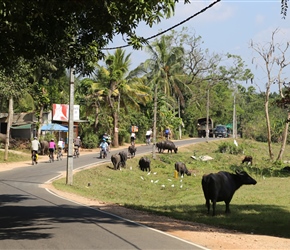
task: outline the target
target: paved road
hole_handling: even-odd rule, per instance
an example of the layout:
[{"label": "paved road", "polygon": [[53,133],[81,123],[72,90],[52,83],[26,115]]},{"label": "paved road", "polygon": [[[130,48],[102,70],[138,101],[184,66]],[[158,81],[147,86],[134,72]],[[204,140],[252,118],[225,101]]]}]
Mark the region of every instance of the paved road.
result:
[{"label": "paved road", "polygon": [[[40,185],[58,175],[60,171],[66,171],[66,160],[52,163],[45,162],[34,166],[29,166],[0,173],[0,249],[206,249],[204,248],[158,231],[107,213],[74,203],[55,196],[44,189]],[[88,154],[74,160],[74,169],[78,168],[102,161],[93,154]],[[177,141],[174,143],[179,146],[204,140],[205,139],[191,139],[193,140]],[[152,151],[152,146],[140,146],[137,150],[137,155],[143,153]],[[120,151],[121,150],[113,150],[112,153]]]}]

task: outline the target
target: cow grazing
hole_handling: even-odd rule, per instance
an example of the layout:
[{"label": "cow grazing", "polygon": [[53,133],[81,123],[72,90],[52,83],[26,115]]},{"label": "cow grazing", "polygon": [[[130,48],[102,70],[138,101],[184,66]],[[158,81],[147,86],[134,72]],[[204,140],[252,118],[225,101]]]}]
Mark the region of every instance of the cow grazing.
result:
[{"label": "cow grazing", "polygon": [[169,150],[172,153],[173,150],[176,154],[178,150],[178,149],[172,141],[162,141],[164,142],[159,142],[159,145],[157,142],[156,146],[158,147],[158,152],[160,153],[167,149],[169,154]]},{"label": "cow grazing", "polygon": [[253,184],[254,186],[257,182],[244,171],[236,171],[236,174],[228,173],[230,172],[221,171],[217,173],[205,175],[202,178],[202,187],[205,199],[206,199],[206,204],[209,214],[210,210],[210,201],[212,202],[213,216],[215,215],[216,202],[224,201],[226,205],[225,213],[230,213],[229,204],[236,190],[240,188],[243,185],[248,185]]},{"label": "cow grazing", "polygon": [[142,157],[139,161],[139,168],[143,171],[147,171],[148,169],[149,173],[151,171],[150,164],[150,160],[146,157]]},{"label": "cow grazing", "polygon": [[122,151],[120,152],[119,153],[121,161],[121,165],[122,167],[126,167],[127,155],[128,154],[123,151]]},{"label": "cow grazing", "polygon": [[130,145],[128,148],[128,152],[132,158],[133,157],[134,157],[136,153],[137,149],[134,145]]},{"label": "cow grazing", "polygon": [[175,170],[182,176],[184,176],[185,173],[188,177],[189,176],[191,175],[191,172],[189,172],[185,164],[181,162],[176,162],[175,165]]},{"label": "cow grazing", "polygon": [[42,155],[44,155],[48,154],[49,146],[49,142],[47,141],[40,141],[41,149],[40,150]]},{"label": "cow grazing", "polygon": [[243,160],[242,159],[242,164],[246,162],[247,162],[247,163],[252,165],[253,161],[253,160],[252,156],[245,156]]},{"label": "cow grazing", "polygon": [[111,156],[111,161],[113,164],[115,170],[116,170],[120,169],[121,163],[121,156],[119,154],[115,154]]},{"label": "cow grazing", "polygon": [[162,140],[161,142],[157,142],[156,145],[157,149],[159,153],[163,152],[163,143],[164,143]]}]

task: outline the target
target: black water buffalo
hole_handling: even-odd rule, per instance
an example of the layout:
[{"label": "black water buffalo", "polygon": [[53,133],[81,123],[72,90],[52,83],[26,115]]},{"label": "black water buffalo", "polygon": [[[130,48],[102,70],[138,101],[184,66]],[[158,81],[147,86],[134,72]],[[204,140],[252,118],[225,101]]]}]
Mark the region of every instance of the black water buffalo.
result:
[{"label": "black water buffalo", "polygon": [[40,141],[41,148],[40,151],[42,155],[44,155],[48,154],[49,146],[49,142],[47,141]]},{"label": "black water buffalo", "polygon": [[253,184],[254,186],[257,182],[244,171],[236,171],[236,174],[228,173],[230,172],[221,171],[217,173],[205,175],[202,178],[202,187],[205,199],[206,199],[206,204],[209,214],[210,210],[210,201],[212,202],[213,212],[213,217],[215,214],[216,202],[224,201],[226,205],[226,213],[230,213],[229,204],[236,190],[240,188],[243,184],[248,185]]},{"label": "black water buffalo", "polygon": [[116,170],[120,169],[121,163],[121,158],[120,154],[115,154],[111,156],[111,161],[113,164],[115,170]]},{"label": "black water buffalo", "polygon": [[156,147],[159,153],[163,152],[163,143],[164,143],[162,140],[161,142],[157,142],[156,145]]},{"label": "black water buffalo", "polygon": [[137,149],[134,145],[130,145],[128,148],[128,152],[132,158],[133,157],[134,157],[136,153]]},{"label": "black water buffalo", "polygon": [[173,150],[176,154],[178,150],[178,149],[172,141],[163,141],[162,147],[164,151],[165,150],[167,149],[168,150],[168,154],[170,150],[171,154]]},{"label": "black water buffalo", "polygon": [[126,167],[127,155],[128,154],[123,151],[122,151],[120,152],[119,153],[121,161],[121,163],[119,163],[123,166],[121,167]]},{"label": "black water buffalo", "polygon": [[175,170],[182,176],[184,176],[185,173],[188,177],[189,176],[191,175],[191,172],[189,172],[185,164],[181,162],[176,162],[175,165]]},{"label": "black water buffalo", "polygon": [[243,160],[242,159],[242,164],[246,162],[249,164],[249,162],[252,166],[253,160],[252,156],[245,156]]},{"label": "black water buffalo", "polygon": [[142,157],[139,161],[139,166],[142,171],[147,171],[148,169],[149,173],[151,171],[150,164],[150,160],[146,157]]}]

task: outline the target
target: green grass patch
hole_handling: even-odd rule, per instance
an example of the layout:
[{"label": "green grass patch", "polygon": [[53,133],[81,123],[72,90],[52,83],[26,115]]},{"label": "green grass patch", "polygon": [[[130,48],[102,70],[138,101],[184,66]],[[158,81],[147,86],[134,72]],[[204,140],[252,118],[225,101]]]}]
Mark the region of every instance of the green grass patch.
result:
[{"label": "green grass patch", "polygon": [[[139,157],[127,160],[127,168],[120,171],[113,170],[110,162],[74,174],[74,182],[72,186],[65,184],[65,178],[56,181],[52,184],[58,189],[78,194],[87,198],[120,204],[124,206],[157,214],[163,215],[182,220],[203,223],[224,228],[237,230],[242,232],[275,236],[290,238],[290,230],[288,224],[290,217],[290,182],[289,173],[281,171],[285,164],[269,161],[267,144],[250,141],[238,140],[239,145],[245,154],[253,156],[253,167],[241,163],[244,156],[236,150],[232,150],[221,153],[220,148],[225,146],[224,142],[218,141],[194,144],[186,147],[180,148],[177,154],[156,154],[155,161],[150,154],[152,173],[142,172],[138,167]],[[235,194],[230,205],[231,215],[226,215],[224,202],[217,203],[217,216],[207,215],[204,198],[201,186],[201,179],[203,174],[222,170],[232,172],[236,170],[244,170],[257,180],[257,185],[242,186]],[[174,178],[174,164],[177,160],[186,163],[188,169],[192,171],[192,176]],[[284,160],[290,160],[290,149],[287,145],[284,155]],[[210,161],[201,161],[200,156],[210,155],[214,159]],[[278,155],[279,145],[273,145],[274,154]],[[233,143],[232,139],[227,139],[227,143]],[[197,160],[191,159],[194,154]]]},{"label": "green grass patch", "polygon": [[4,161],[4,151],[1,150],[0,153],[0,163],[9,163],[16,162],[27,161],[31,159],[31,158],[30,154],[18,153],[14,153],[10,151],[9,150],[8,156],[8,160],[6,161]]}]

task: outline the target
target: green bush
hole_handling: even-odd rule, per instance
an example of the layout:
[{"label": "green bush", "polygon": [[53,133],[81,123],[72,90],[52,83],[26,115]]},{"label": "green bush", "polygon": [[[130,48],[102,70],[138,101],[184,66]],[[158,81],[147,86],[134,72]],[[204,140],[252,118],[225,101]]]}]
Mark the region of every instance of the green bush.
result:
[{"label": "green bush", "polygon": [[221,143],[218,147],[218,152],[223,153],[227,153],[235,155],[242,154],[243,154],[244,150],[243,145],[238,145],[237,147],[234,143],[230,142],[225,142]]},{"label": "green bush", "polygon": [[99,140],[98,135],[94,134],[89,134],[85,135],[85,136],[82,141],[82,147],[85,148],[91,149],[92,148],[97,148],[99,144]]}]

